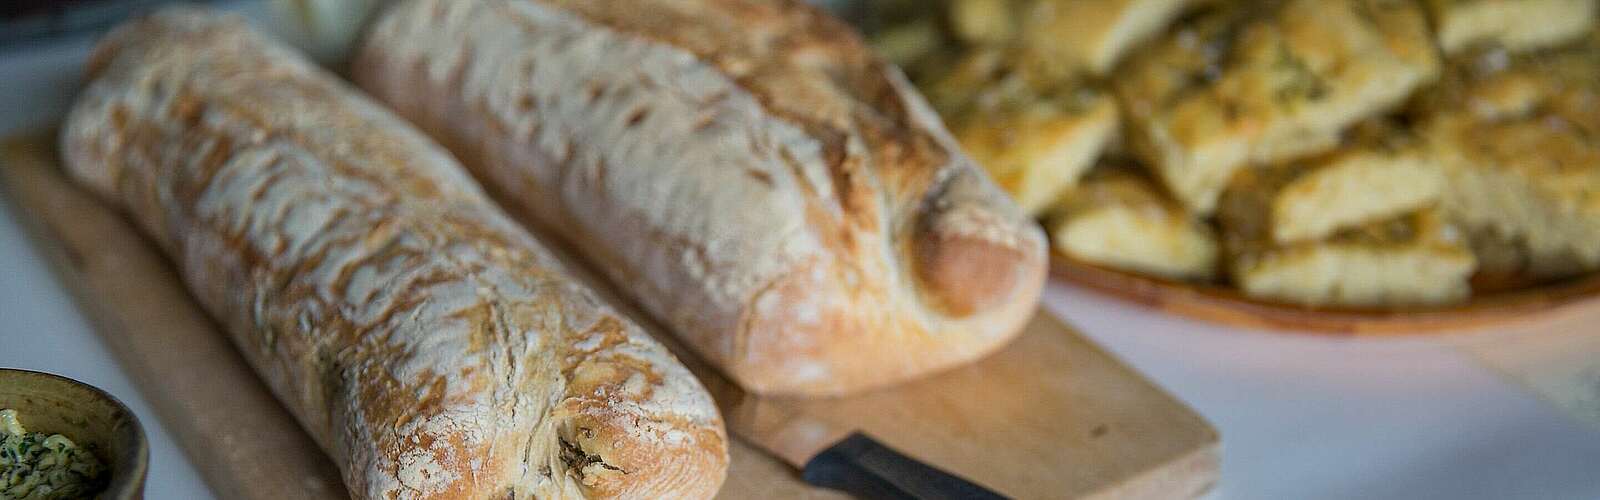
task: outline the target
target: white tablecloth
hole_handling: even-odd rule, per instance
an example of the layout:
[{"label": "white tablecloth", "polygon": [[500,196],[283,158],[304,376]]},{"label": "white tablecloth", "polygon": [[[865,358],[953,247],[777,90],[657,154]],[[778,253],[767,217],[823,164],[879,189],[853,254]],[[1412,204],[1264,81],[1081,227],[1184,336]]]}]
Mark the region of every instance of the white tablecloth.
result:
[{"label": "white tablecloth", "polygon": [[[1199,411],[1222,432],[1224,463],[1219,497],[1242,499],[1395,498],[1485,499],[1600,499],[1600,433],[1565,415],[1441,341],[1432,339],[1355,340],[1235,330],[1169,316],[1055,283],[1046,294],[1046,306]],[[86,381],[117,395],[141,417],[153,446],[147,499],[210,499],[208,490],[148,405],[110,355],[18,223],[16,212],[0,203],[0,366],[46,370]],[[57,44],[0,48],[0,134],[49,123],[64,110],[89,41],[77,40]]]}]

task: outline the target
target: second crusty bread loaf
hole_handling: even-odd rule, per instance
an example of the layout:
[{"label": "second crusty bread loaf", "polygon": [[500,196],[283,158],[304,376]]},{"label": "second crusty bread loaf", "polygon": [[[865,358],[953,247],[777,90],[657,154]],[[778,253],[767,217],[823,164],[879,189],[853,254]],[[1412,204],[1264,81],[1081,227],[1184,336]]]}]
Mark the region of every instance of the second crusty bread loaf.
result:
[{"label": "second crusty bread loaf", "polygon": [[973,360],[1006,344],[1032,314],[1045,277],[1044,235],[955,146],[932,111],[893,68],[877,58],[847,26],[799,0],[648,0],[617,2],[566,0],[412,0],[389,9],[369,31],[352,69],[357,82],[445,142],[481,177],[544,224],[573,241],[597,267],[737,381],[757,392],[817,395],[840,394],[889,384]]},{"label": "second crusty bread loaf", "polygon": [[290,52],[253,33],[241,20],[180,8],[131,23],[110,35],[91,57],[90,83],[65,123],[61,140],[66,164],[78,180],[124,210],[171,256],[192,293],[226,328],[242,354],[341,469],[351,495],[362,499],[710,498],[724,477],[728,455],[721,420],[708,394],[665,349],[571,278],[542,246],[499,211],[448,154],[396,117]]}]

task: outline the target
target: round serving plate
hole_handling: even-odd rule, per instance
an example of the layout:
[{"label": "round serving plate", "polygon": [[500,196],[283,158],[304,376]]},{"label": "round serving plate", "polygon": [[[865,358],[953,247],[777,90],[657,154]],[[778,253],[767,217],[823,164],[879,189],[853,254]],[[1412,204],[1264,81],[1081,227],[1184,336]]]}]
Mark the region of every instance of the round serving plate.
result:
[{"label": "round serving plate", "polygon": [[1057,278],[1134,302],[1168,313],[1227,325],[1259,329],[1341,335],[1395,335],[1448,333],[1516,321],[1535,319],[1586,304],[1600,306],[1600,273],[1532,287],[1476,294],[1467,302],[1448,306],[1427,308],[1316,308],[1251,298],[1234,288],[1219,285],[1170,280],[1102,267],[1052,252],[1051,274]]}]

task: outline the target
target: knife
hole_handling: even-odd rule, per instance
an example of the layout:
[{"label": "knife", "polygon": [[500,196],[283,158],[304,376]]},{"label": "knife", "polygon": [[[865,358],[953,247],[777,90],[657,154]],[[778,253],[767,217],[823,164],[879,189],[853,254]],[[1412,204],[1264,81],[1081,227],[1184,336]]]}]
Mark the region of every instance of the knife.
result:
[{"label": "knife", "polygon": [[[762,398],[747,392],[715,370],[681,349],[674,339],[662,339],[702,381],[717,402],[730,432],[796,468],[802,480],[810,485],[841,491],[864,499],[913,500],[1002,499],[1006,497],[960,477],[901,453],[855,429],[810,416],[798,409],[798,401]],[[658,326],[647,322],[646,329]]]},{"label": "knife", "polygon": [[836,426],[796,413],[777,411],[767,411],[767,420],[779,420],[776,424],[737,418],[729,418],[729,427],[732,432],[799,469],[802,480],[814,486],[846,492],[860,498],[890,500],[914,500],[1001,499],[1005,497],[976,484],[905,455],[860,432]]}]

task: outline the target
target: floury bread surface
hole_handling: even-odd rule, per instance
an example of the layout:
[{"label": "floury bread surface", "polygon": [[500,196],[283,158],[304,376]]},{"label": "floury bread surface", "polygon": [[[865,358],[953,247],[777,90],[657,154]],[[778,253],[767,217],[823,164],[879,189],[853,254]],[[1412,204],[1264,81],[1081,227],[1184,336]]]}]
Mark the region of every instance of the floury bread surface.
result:
[{"label": "floury bread surface", "polygon": [[878,387],[974,360],[1005,345],[1033,313],[1044,279],[1046,254],[1043,233],[957,149],[931,109],[914,93],[899,72],[877,58],[849,27],[799,0],[647,0],[620,2],[561,0],[412,0],[395,5],[371,28],[352,68],[356,81],[455,149],[478,175],[539,221],[581,248],[593,264],[739,383],[759,393],[833,395]]},{"label": "floury bread surface", "polygon": [[170,255],[195,297],[225,326],[239,350],[338,466],[353,497],[374,499],[519,498],[710,498],[725,476],[727,456],[723,425],[710,397],[681,364],[637,327],[569,278],[544,248],[497,209],[449,155],[402,121],[287,50],[254,33],[241,20],[180,8],[132,22],[109,35],[90,58],[90,83],[71,112],[61,136],[65,161],[75,178],[127,212]]}]

